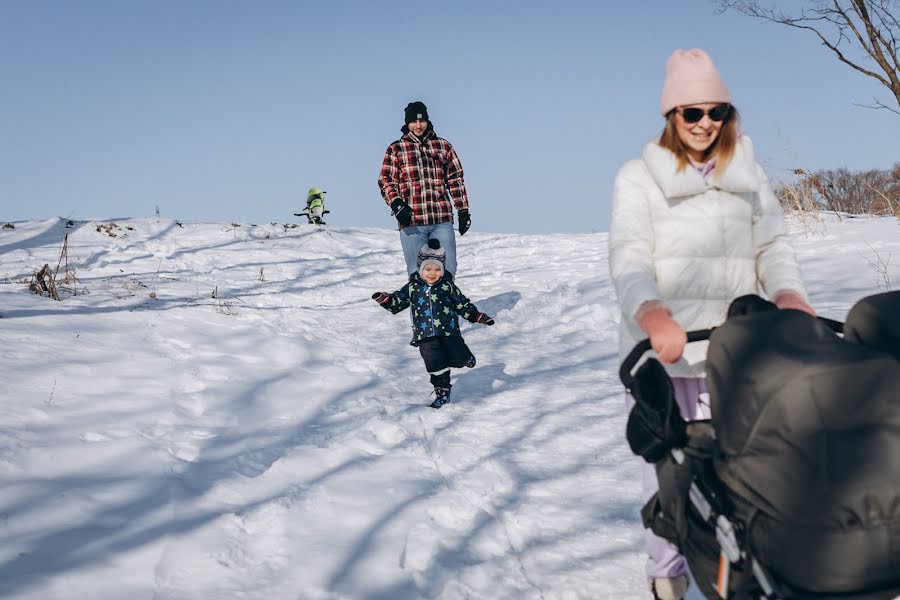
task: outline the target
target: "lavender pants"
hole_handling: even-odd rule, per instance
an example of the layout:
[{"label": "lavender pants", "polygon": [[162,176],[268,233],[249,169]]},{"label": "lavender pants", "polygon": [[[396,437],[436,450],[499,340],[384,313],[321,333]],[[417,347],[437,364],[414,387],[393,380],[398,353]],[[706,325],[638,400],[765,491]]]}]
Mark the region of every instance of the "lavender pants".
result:
[{"label": "lavender pants", "polygon": [[[646,566],[647,577],[674,577],[680,575],[686,575],[688,570],[685,558],[680,554],[675,546],[647,529],[645,533],[645,548],[648,555]],[[710,405],[705,378],[672,378],[676,401],[682,417],[688,421],[710,418]],[[658,490],[658,482],[654,465],[641,461],[644,503]],[[626,403],[629,413],[634,403],[633,398],[627,394]]]}]

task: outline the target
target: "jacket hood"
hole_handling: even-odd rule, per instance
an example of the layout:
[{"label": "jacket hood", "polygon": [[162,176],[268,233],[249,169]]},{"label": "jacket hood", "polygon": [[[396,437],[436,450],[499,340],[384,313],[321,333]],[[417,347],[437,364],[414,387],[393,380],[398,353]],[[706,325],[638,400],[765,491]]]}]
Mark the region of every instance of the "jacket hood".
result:
[{"label": "jacket hood", "polygon": [[651,141],[644,147],[642,158],[652,178],[668,198],[674,198],[699,194],[714,188],[736,193],[754,192],[759,190],[762,183],[757,168],[751,140],[746,136],[741,136],[737,141],[734,156],[723,174],[713,173],[707,180],[695,169],[689,166],[677,173],[677,161],[674,153],[660,146],[657,141]]}]

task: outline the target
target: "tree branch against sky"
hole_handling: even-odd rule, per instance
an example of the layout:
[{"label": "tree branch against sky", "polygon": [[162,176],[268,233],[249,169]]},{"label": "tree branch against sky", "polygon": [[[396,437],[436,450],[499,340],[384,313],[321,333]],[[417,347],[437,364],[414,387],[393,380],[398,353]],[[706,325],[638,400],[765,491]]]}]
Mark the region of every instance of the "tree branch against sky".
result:
[{"label": "tree branch against sky", "polygon": [[799,5],[793,1],[781,3],[790,7],[790,12],[783,11],[774,3],[762,3],[757,0],[715,0],[721,12],[733,10],[755,18],[811,32],[842,62],[859,72],[878,81],[889,90],[897,104],[896,108],[877,99],[869,107],[889,110],[900,116],[900,64],[898,46],[900,35],[900,0],[808,0]]}]

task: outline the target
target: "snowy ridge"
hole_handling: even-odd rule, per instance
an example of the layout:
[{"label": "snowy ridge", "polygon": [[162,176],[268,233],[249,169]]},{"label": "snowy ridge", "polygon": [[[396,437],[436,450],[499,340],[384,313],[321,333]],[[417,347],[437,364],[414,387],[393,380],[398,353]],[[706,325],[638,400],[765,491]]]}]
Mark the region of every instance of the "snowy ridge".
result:
[{"label": "snowy ridge", "polygon": [[[428,598],[645,598],[637,463],[624,442],[624,401],[617,374],[615,297],[607,274],[606,235],[505,235],[471,232],[459,240],[459,287],[479,308],[497,319],[494,328],[462,323],[466,339],[479,361],[475,370],[454,370],[452,403],[437,411],[427,407],[431,390],[418,351],[410,346],[407,313],[391,316],[368,298],[374,291],[394,291],[404,283],[402,258],[395,231],[128,219],[90,222],[28,221],[0,231],[0,388],[5,408],[0,441],[0,598],[201,599],[285,598],[310,600]],[[890,282],[900,286],[900,230],[897,219],[831,219],[796,225],[796,242],[814,305],[823,315],[841,319],[855,300]],[[34,296],[23,283],[46,262],[55,267],[66,232],[69,264],[78,280],[60,302]]]}]

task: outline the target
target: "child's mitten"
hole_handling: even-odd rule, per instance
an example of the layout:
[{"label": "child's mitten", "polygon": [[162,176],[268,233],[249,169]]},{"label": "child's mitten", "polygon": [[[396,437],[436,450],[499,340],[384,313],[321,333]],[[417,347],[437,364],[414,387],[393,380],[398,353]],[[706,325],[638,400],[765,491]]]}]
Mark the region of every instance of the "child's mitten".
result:
[{"label": "child's mitten", "polygon": [[664,305],[657,301],[651,301],[641,306],[636,315],[636,319],[639,326],[649,337],[652,348],[657,354],[660,361],[664,363],[674,363],[682,356],[687,340],[686,331],[671,316],[671,311]]},{"label": "child's mitten", "polygon": [[479,312],[475,320],[476,323],[484,324],[490,326],[492,326],[495,322],[491,317],[481,312]]},{"label": "child's mitten", "polygon": [[372,299],[379,303],[380,305],[384,306],[390,302],[390,295],[386,293],[382,292],[377,292],[372,295]]}]

